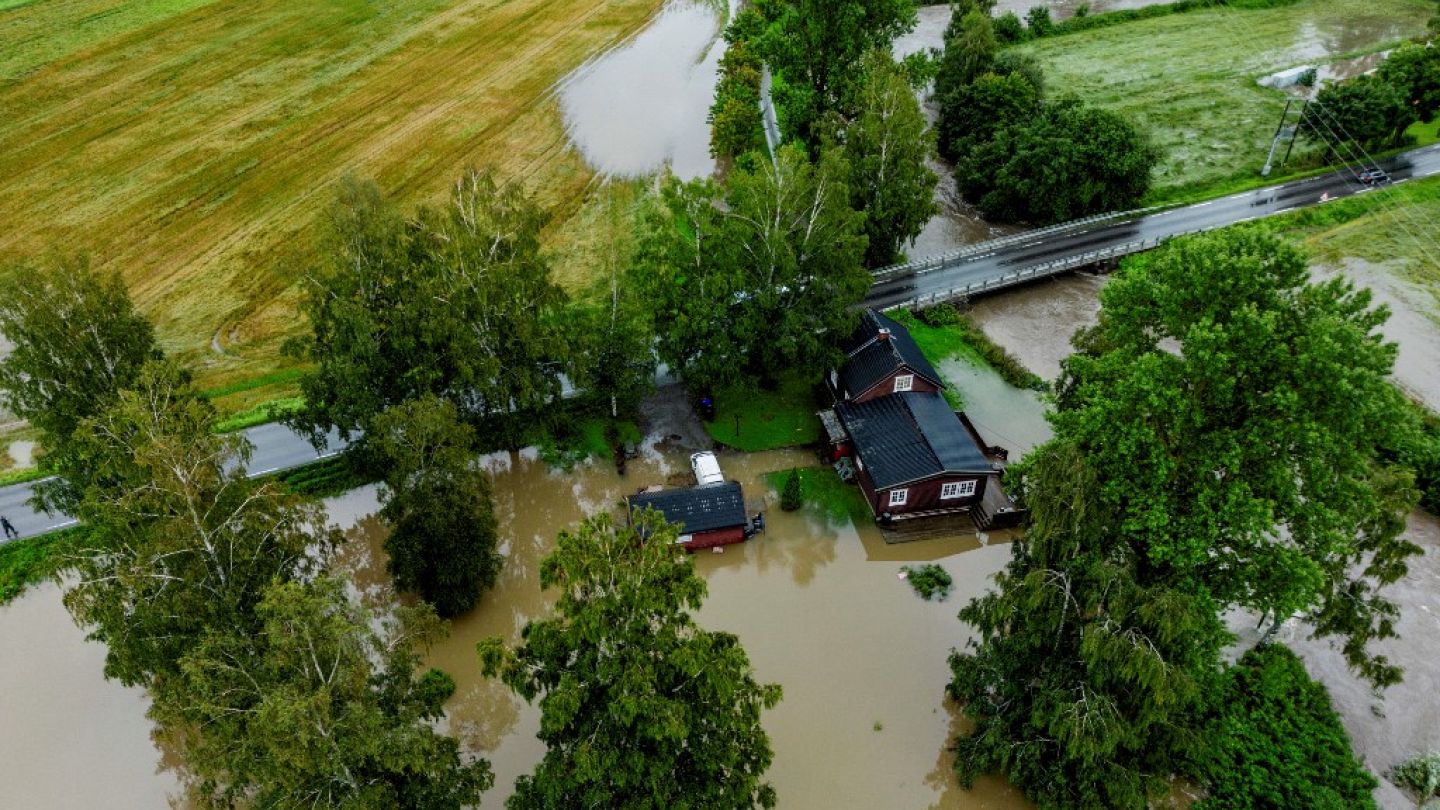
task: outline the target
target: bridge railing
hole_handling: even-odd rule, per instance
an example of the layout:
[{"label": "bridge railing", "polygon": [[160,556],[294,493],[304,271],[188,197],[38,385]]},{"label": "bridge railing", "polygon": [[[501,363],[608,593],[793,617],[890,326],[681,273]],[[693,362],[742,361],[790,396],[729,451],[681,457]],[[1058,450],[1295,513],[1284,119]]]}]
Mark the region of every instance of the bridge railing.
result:
[{"label": "bridge railing", "polygon": [[908,300],[894,304],[886,308],[901,307],[920,309],[940,303],[1002,289],[1114,258],[1152,249],[1172,237],[1158,237],[1145,240],[1138,240],[1069,256],[1035,265],[1012,272],[944,290],[918,295]]},{"label": "bridge railing", "polygon": [[895,278],[919,275],[953,266],[973,257],[986,255],[1000,249],[1016,244],[1078,229],[1101,222],[1118,221],[1145,215],[1160,210],[1162,205],[1127,211],[1099,214],[1038,229],[1029,230],[903,263],[882,267],[871,272],[875,284]]}]

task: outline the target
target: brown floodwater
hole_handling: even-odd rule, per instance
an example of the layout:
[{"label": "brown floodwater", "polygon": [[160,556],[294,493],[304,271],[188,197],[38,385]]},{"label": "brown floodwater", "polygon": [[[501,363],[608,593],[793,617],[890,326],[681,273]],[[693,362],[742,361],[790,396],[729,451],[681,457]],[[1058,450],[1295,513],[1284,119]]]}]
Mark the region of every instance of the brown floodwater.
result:
[{"label": "brown floodwater", "polygon": [[[726,45],[719,35],[722,20],[718,3],[695,0],[676,0],[665,5],[653,21],[633,38],[587,62],[559,83],[560,106],[569,136],[586,161],[603,174],[621,177],[638,177],[658,171],[668,165],[682,180],[712,174],[715,164],[709,153],[708,113],[718,78],[718,64]],[[737,0],[729,0],[732,13]]]},{"label": "brown floodwater", "polygon": [[[854,807],[1013,808],[1029,806],[1018,793],[999,780],[983,780],[967,792],[955,781],[946,744],[959,730],[958,719],[943,697],[948,650],[965,644],[969,631],[954,615],[963,601],[981,592],[1009,557],[1008,537],[998,533],[982,538],[969,526],[952,536],[888,546],[871,524],[862,527],[807,511],[793,514],[767,508],[767,532],[748,543],[696,557],[711,594],[697,617],[702,626],[736,633],[744,644],[760,678],[783,685],[786,699],[763,719],[776,754],[769,776],[786,808]],[[494,635],[515,643],[526,622],[548,615],[554,598],[538,589],[538,565],[561,530],[596,512],[617,508],[624,494],[683,475],[688,448],[675,441],[652,442],[623,479],[608,465],[588,464],[568,474],[555,472],[529,452],[488,456],[507,559],[501,579],[476,610],[454,622],[450,638],[431,652],[428,661],[454,675],[459,689],[448,707],[449,726],[469,751],[489,759],[497,774],[497,787],[484,797],[483,807],[500,807],[518,775],[529,772],[545,750],[536,738],[540,713],[479,672],[473,645]],[[349,528],[350,541],[340,560],[363,592],[381,601],[393,598],[383,571],[383,526],[372,516],[379,503],[372,487],[327,502],[332,519]],[[743,483],[749,501],[777,499],[762,481],[764,473],[816,463],[808,450],[749,454],[721,453],[725,475]],[[947,602],[924,602],[897,575],[902,563],[935,560],[956,578],[955,592]]]},{"label": "brown floodwater", "polygon": [[145,715],[149,702],[143,691],[103,679],[104,646],[87,640],[63,606],[59,586],[45,582],[0,609],[0,709],[0,808],[103,808],[149,810],[165,807],[179,789],[179,781],[151,740],[151,724]]}]

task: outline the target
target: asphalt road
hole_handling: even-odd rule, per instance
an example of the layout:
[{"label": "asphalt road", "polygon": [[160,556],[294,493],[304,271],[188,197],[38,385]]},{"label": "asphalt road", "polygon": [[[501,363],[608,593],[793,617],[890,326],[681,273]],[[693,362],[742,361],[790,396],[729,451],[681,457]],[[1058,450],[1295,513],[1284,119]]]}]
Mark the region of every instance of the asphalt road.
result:
[{"label": "asphalt road", "polygon": [[[1217,228],[1360,193],[1384,193],[1384,188],[1373,188],[1360,183],[1352,171],[1341,171],[1312,178],[1247,192],[1135,218],[1107,221],[1038,236],[1035,240],[1010,241],[991,251],[979,251],[943,268],[885,280],[873,286],[865,302],[866,306],[884,308],[901,304],[919,296],[932,295],[1011,274],[1016,271],[1102,249]],[[1440,173],[1440,145],[1431,145],[1380,162],[1392,184]],[[1411,231],[1427,226],[1433,229],[1433,223],[1409,223]]]},{"label": "asphalt road", "polygon": [[[327,445],[323,451],[317,451],[304,437],[277,423],[268,423],[242,431],[254,448],[248,471],[252,477],[289,469],[337,454],[346,446],[334,432],[327,437]],[[49,515],[35,510],[28,503],[32,493],[33,482],[0,488],[0,513],[12,523],[22,538],[75,524],[74,519],[62,514]]]},{"label": "asphalt road", "polygon": [[[919,295],[939,293],[1023,269],[1109,247],[1221,227],[1355,194],[1382,191],[1361,184],[1352,171],[1341,171],[1305,180],[1252,191],[1131,219],[1113,220],[1049,232],[1032,240],[1010,241],[992,251],[983,250],[942,268],[877,283],[868,295],[865,305],[882,308],[903,303]],[[295,467],[341,452],[345,444],[332,433],[324,450],[317,452],[303,437],[273,422],[243,431],[255,448],[249,468],[252,477]],[[28,505],[33,485],[26,483],[0,488],[0,514],[9,519],[23,538],[76,523],[69,516],[38,513]],[[1440,173],[1440,144],[1404,153],[1381,163],[1393,183]],[[1416,223],[1411,228],[1423,227],[1431,223]]]}]

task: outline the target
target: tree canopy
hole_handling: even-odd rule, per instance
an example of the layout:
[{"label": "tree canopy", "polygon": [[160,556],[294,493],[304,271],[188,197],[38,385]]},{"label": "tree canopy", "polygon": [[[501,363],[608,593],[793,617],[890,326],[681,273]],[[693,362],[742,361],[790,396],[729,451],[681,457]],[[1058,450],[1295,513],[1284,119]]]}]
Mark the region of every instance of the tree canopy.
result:
[{"label": "tree canopy", "polygon": [[59,258],[44,264],[22,263],[0,272],[0,331],[15,347],[0,363],[0,393],[7,409],[40,430],[46,465],[61,477],[36,488],[38,501],[45,510],[72,510],[86,481],[87,465],[73,461],[68,450],[71,435],[82,422],[103,412],[123,390],[134,383],[142,366],[161,357],[151,324],[135,310],[122,279],[116,274],[101,274],[82,258]]},{"label": "tree canopy", "polygon": [[883,53],[873,53],[865,63],[865,77],[860,99],[860,114],[844,131],[844,153],[850,170],[847,181],[852,208],[865,213],[866,265],[874,268],[899,260],[903,244],[914,241],[936,210],[934,191],[938,177],[925,165],[934,145],[924,115],[902,69]]},{"label": "tree canopy", "polygon": [[755,43],[779,79],[773,88],[786,136],[800,139],[818,153],[823,137],[823,119],[832,112],[848,119],[858,111],[863,59],[873,50],[889,51],[896,37],[911,30],[918,19],[914,0],[764,0],[759,5],[769,25]]},{"label": "tree canopy", "polygon": [[677,530],[651,511],[640,518],[638,528],[620,528],[603,513],[560,535],[554,552],[541,563],[541,587],[560,589],[554,617],[527,625],[522,646],[510,652],[495,638],[479,645],[486,674],[497,676],[527,700],[540,699],[541,737],[548,751],[533,774],[519,778],[509,808],[617,807],[632,808],[742,808],[775,806],[775,790],[761,780],[773,757],[759,715],[781,699],[780,686],[757,684],[744,650],[733,635],[698,629],[691,615],[705,598],[706,584],[695,574],[693,561],[676,546]]},{"label": "tree canopy", "polygon": [[829,150],[813,165],[801,148],[782,146],[775,164],[765,161],[733,170],[724,197],[711,181],[667,182],[659,205],[648,214],[637,262],[644,293],[651,302],[660,358],[700,388],[722,385],[749,373],[771,378],[792,367],[819,373],[833,360],[833,341],[850,331],[855,317],[851,309],[870,285],[861,261],[865,250],[864,216],[850,208],[845,178],[849,171],[838,150]]},{"label": "tree canopy", "polygon": [[1330,151],[1345,162],[1358,159],[1357,150],[1373,150],[1401,144],[1405,129],[1418,118],[1418,109],[1409,103],[1407,90],[1377,75],[1360,75],[1342,82],[1325,84],[1306,109],[1298,128],[1302,136],[1327,144]]},{"label": "tree canopy", "polygon": [[1007,473],[1032,513],[1032,523],[993,591],[969,604],[961,616],[977,628],[977,643],[950,659],[956,676],[950,687],[976,728],[957,742],[957,768],[963,780],[997,769],[1044,807],[1140,807],[1169,774],[1196,758],[1201,714],[1223,670],[1221,652],[1230,639],[1219,616],[1238,607],[1279,622],[1299,614],[1318,636],[1337,636],[1352,667],[1378,686],[1395,682],[1401,673],[1369,644],[1394,635],[1395,609],[1380,592],[1406,572],[1406,559],[1418,550],[1400,535],[1415,497],[1409,473],[1385,454],[1416,421],[1388,377],[1396,350],[1376,332],[1388,314],[1342,280],[1310,284],[1305,259],[1296,249],[1256,230],[1231,230],[1177,241],[1128,263],[1102,293],[1099,323],[1075,337],[1077,352],[1064,362],[1052,421],[1056,437]]},{"label": "tree canopy", "polygon": [[91,479],[74,514],[91,529],[76,565],[77,578],[64,599],[76,621],[107,645],[106,675],[129,685],[150,685],[177,672],[180,658],[208,628],[223,627],[240,634],[255,627],[254,606],[270,582],[291,577],[311,567],[306,547],[329,540],[318,511],[267,485],[246,480],[244,466],[249,451],[242,437],[213,434],[213,408],[190,389],[186,375],[167,360],[144,365],[132,389],[122,390],[107,410],[81,423],[72,440],[75,457],[91,467]]},{"label": "tree canopy", "polygon": [[539,251],[539,233],[547,218],[516,184],[498,184],[490,173],[471,170],[454,185],[448,206],[440,210],[424,209],[407,222],[374,184],[346,178],[327,216],[320,266],[311,271],[303,308],[312,323],[313,336],[290,344],[288,351],[315,364],[300,383],[308,406],[294,423],[316,435],[332,425],[348,436],[365,430],[374,417],[390,406],[427,393],[451,400],[468,421],[490,418],[500,423],[506,439],[515,440],[519,427],[515,414],[544,420],[546,404],[560,395],[558,375],[565,355],[557,315],[566,300]]},{"label": "tree canopy", "polygon": [[1103,109],[1088,106],[1075,99],[1062,99],[1040,105],[1038,114],[1025,122],[996,130],[993,138],[979,144],[960,157],[956,165],[957,183],[967,199],[974,201],[989,219],[1049,223],[1110,211],[1134,208],[1150,189],[1150,173],[1159,156],[1144,134],[1123,117]]},{"label": "tree canopy", "polygon": [[459,421],[457,409],[448,401],[429,395],[394,406],[375,419],[370,436],[373,449],[385,468],[388,491],[380,514],[392,528],[384,543],[389,556],[388,566],[398,589],[416,592],[443,617],[458,616],[474,607],[484,590],[494,584],[503,563],[497,551],[497,529],[488,477],[474,458],[475,436],[473,429]]},{"label": "tree canopy", "polygon": [[432,724],[443,715],[443,704],[456,688],[447,674],[433,669],[417,675],[421,653],[445,628],[426,607],[404,609],[381,622],[346,596],[344,583],[329,576],[305,583],[279,583],[268,589],[256,609],[259,625],[253,636],[218,627],[184,657],[185,699],[164,706],[177,719],[203,731],[191,744],[187,762],[201,780],[200,794],[209,806],[228,807],[237,802],[256,807],[328,807],[361,810],[455,810],[474,805],[494,780],[486,761],[463,762],[457,741],[437,732]]}]

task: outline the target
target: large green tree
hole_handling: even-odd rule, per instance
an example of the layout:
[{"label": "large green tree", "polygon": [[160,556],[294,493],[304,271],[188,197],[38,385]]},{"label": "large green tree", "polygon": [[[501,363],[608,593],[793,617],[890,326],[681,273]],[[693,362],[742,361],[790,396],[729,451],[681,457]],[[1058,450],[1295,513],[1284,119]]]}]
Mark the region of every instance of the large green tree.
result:
[{"label": "large green tree", "polygon": [[1013,472],[1034,520],[995,591],[969,604],[961,615],[978,629],[976,645],[952,658],[952,690],[976,728],[956,744],[961,778],[999,769],[1045,807],[1141,807],[1166,776],[1197,757],[1199,716],[1219,674],[1227,636],[1218,615],[1239,607],[1278,622],[1300,614],[1319,636],[1337,636],[1351,665],[1378,686],[1395,682],[1400,672],[1368,646],[1394,634],[1395,609],[1379,591],[1402,576],[1415,547],[1399,536],[1414,498],[1408,471],[1390,465],[1382,452],[1415,426],[1389,376],[1395,350],[1376,331],[1387,315],[1342,280],[1311,285],[1303,255],[1286,244],[1250,229],[1182,240],[1128,265],[1103,292],[1099,324],[1076,337],[1077,353],[1065,361],[1052,421],[1056,436]]},{"label": "large green tree", "polygon": [[475,805],[494,779],[485,760],[462,761],[457,741],[434,730],[455,687],[451,677],[438,670],[419,672],[420,656],[445,628],[427,607],[401,609],[397,616],[377,618],[346,596],[344,582],[328,576],[304,583],[280,582],[269,588],[255,610],[260,623],[253,633],[217,625],[183,660],[184,694],[156,706],[171,721],[199,731],[187,743],[187,767],[198,777],[200,798],[205,806],[354,808],[358,810],[457,810]]},{"label": "large green tree", "polygon": [[449,203],[441,209],[423,209],[409,222],[383,197],[374,183],[345,179],[329,212],[321,248],[322,264],[310,272],[303,308],[312,323],[313,335],[288,345],[290,352],[315,364],[300,383],[308,409],[295,419],[297,426],[316,434],[334,425],[347,435],[363,432],[376,415],[399,402],[428,393],[452,400],[466,419],[498,421],[507,440],[518,438],[521,417],[543,421],[560,390],[558,376],[565,354],[558,321],[565,299],[540,253],[539,234],[547,218],[515,183],[498,184],[489,172],[470,171],[455,183]]},{"label": "large green tree", "polygon": [[775,806],[774,788],[761,780],[773,757],[759,717],[781,699],[780,686],[757,684],[745,652],[734,635],[698,629],[692,617],[707,592],[690,559],[676,544],[677,530],[651,511],[640,518],[638,528],[620,528],[602,514],[559,536],[556,549],[541,565],[541,586],[560,589],[555,618],[529,623],[521,648],[507,651],[497,638],[481,643],[479,650],[486,673],[498,677],[527,700],[541,699],[541,737],[548,751],[532,775],[519,778],[510,808],[622,807],[627,808],[743,808]]},{"label": "large green tree", "polygon": [[970,154],[973,150],[985,148],[1000,132],[1028,125],[1041,111],[1041,97],[1034,84],[1018,71],[1004,74],[986,73],[971,83],[959,86],[942,98],[937,126],[942,154],[952,159]]},{"label": "large green tree", "polygon": [[1104,474],[1071,445],[1056,441],[1039,449],[1016,471],[1032,518],[1024,536],[1012,546],[1012,561],[996,579],[996,589],[968,604],[959,615],[976,630],[969,649],[950,655],[954,678],[946,689],[975,727],[956,741],[956,768],[962,784],[970,785],[979,774],[998,771],[1043,808],[1143,808],[1198,744],[1190,723],[1219,671],[1218,653],[1227,638],[1215,604],[1202,586],[1146,581],[1144,560],[1120,531],[1121,516],[1094,497]]},{"label": "large green tree", "polygon": [[375,419],[370,434],[372,448],[384,467],[388,490],[381,513],[392,529],[384,544],[389,556],[388,567],[399,589],[416,592],[445,618],[459,615],[474,607],[484,590],[494,584],[503,563],[497,551],[497,529],[488,477],[475,460],[475,430],[460,422],[454,404],[429,395],[394,406]]},{"label": "large green tree", "polygon": [[1440,109],[1440,48],[1406,43],[1392,51],[1379,66],[1377,73],[1379,77],[1402,91],[1418,119],[1429,123]]},{"label": "large green tree", "polygon": [[904,244],[914,241],[936,210],[934,191],[938,177],[925,164],[933,148],[933,139],[922,111],[903,70],[884,53],[875,52],[865,61],[865,78],[860,97],[860,115],[844,129],[844,153],[849,168],[848,185],[852,207],[864,213],[867,240],[866,265],[876,267],[898,260]]},{"label": "large green tree", "polygon": [[914,0],[764,0],[760,5],[771,26],[755,41],[761,55],[780,78],[773,90],[787,137],[797,137],[807,143],[813,152],[818,153],[825,128],[822,122],[831,113],[850,118],[858,110],[862,79],[861,65],[866,54],[877,49],[888,53],[895,38],[913,28],[918,18]]},{"label": "large green tree", "polygon": [[331,541],[318,510],[278,491],[275,486],[246,480],[244,466],[249,450],[242,437],[213,433],[214,409],[191,389],[185,374],[168,361],[153,361],[142,367],[133,388],[121,391],[107,410],[81,423],[73,435],[72,448],[78,461],[91,466],[90,481],[74,513],[89,529],[64,600],[77,621],[107,646],[106,675],[128,684],[165,688],[164,680],[177,672],[179,659],[211,628],[224,627],[241,634],[257,627],[254,606],[270,582],[298,575],[313,567],[306,548]]},{"label": "large green tree", "polygon": [[1337,83],[1328,83],[1322,87],[1305,111],[1298,128],[1301,135],[1326,144],[1331,154],[1343,162],[1358,160],[1364,151],[1384,148],[1401,144],[1405,130],[1419,117],[1419,110],[1410,104],[1409,88],[1400,86],[1377,75],[1362,75]]},{"label": "large green tree", "polygon": [[1044,104],[1039,114],[1025,123],[999,130],[993,138],[961,155],[956,166],[957,183],[966,198],[976,203],[989,219],[1049,224],[1106,211],[1125,210],[1138,204],[1150,187],[1150,173],[1159,155],[1142,132],[1123,117],[1103,109],[1088,106],[1073,98]]},{"label": "large green tree", "polygon": [[1368,652],[1368,641],[1393,635],[1394,607],[1378,596],[1378,589],[1402,576],[1415,547],[1401,537],[1405,514],[1415,501],[1408,471],[1386,464],[1382,453],[1419,427],[1389,377],[1397,349],[1378,332],[1389,314],[1385,307],[1372,307],[1370,294],[1339,279],[1312,285],[1305,256],[1294,247],[1257,231],[1242,229],[1177,241],[1120,274],[1103,292],[1100,322],[1076,338],[1077,353],[1066,361],[1057,396],[1056,433],[1074,442],[1104,474],[1097,496],[1116,510],[1154,577],[1203,580],[1221,604],[1240,606],[1281,620],[1298,613],[1311,617],[1319,634],[1340,636],[1350,663],[1380,685],[1398,679],[1396,669]]},{"label": "large green tree", "polygon": [[71,511],[88,478],[88,466],[75,461],[68,449],[72,433],[86,419],[96,416],[113,403],[121,390],[132,386],[143,364],[161,357],[150,323],[136,311],[120,276],[97,272],[83,259],[60,258],[44,263],[22,263],[0,271],[0,331],[14,348],[0,363],[0,394],[7,409],[40,430],[45,454],[43,463],[60,476],[35,487],[40,505],[49,510]]},{"label": "large green tree", "polygon": [[801,148],[789,145],[780,149],[775,164],[765,161],[733,171],[722,201],[718,187],[708,181],[666,184],[660,203],[647,218],[637,261],[644,293],[651,301],[660,357],[692,384],[703,388],[731,382],[748,373],[772,380],[789,368],[818,374],[834,360],[833,343],[853,327],[853,308],[870,284],[862,263],[866,243],[862,215],[850,208],[846,165],[838,150],[828,150],[812,165]]},{"label": "large green tree", "polygon": [[[946,110],[953,110],[956,103],[953,95],[991,70],[998,48],[993,29],[992,20],[986,12],[978,9],[971,9],[963,13],[957,7],[944,38],[944,46],[935,80],[934,94],[940,105],[943,119]],[[949,145],[942,142],[942,149],[948,149]]]}]

